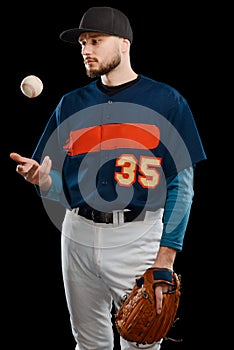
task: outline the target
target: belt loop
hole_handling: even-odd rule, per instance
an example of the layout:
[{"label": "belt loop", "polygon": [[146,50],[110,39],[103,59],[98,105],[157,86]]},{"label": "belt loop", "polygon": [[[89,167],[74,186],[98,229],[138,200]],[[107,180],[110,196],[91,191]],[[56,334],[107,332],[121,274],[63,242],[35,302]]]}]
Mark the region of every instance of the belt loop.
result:
[{"label": "belt loop", "polygon": [[122,210],[114,210],[113,213],[113,225],[119,225],[124,223],[124,211]]},{"label": "belt loop", "polygon": [[119,222],[118,217],[118,212],[119,211],[115,210],[113,212],[113,225],[118,225]]},{"label": "belt loop", "polygon": [[118,216],[119,224],[123,224],[124,222],[124,212],[125,211],[122,210],[118,211]]}]

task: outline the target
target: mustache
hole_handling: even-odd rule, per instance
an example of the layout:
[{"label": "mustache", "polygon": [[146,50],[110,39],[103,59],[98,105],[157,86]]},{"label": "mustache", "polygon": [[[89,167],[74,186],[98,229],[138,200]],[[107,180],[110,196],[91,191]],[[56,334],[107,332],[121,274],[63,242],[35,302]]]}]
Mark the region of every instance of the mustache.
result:
[{"label": "mustache", "polygon": [[87,57],[89,58],[86,58],[83,60],[84,64],[88,64],[90,62],[97,62],[99,61],[95,58]]}]

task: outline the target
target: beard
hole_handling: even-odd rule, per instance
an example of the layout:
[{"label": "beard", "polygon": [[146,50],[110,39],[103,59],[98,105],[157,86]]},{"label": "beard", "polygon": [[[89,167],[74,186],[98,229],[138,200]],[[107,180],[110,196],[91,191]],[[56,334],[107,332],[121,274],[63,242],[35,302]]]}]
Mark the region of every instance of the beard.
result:
[{"label": "beard", "polygon": [[110,60],[112,61],[99,65],[101,66],[97,69],[93,69],[87,70],[86,68],[86,73],[88,77],[92,78],[96,78],[106,74],[113,70],[114,69],[120,64],[121,60],[121,56],[118,54],[117,54]]}]

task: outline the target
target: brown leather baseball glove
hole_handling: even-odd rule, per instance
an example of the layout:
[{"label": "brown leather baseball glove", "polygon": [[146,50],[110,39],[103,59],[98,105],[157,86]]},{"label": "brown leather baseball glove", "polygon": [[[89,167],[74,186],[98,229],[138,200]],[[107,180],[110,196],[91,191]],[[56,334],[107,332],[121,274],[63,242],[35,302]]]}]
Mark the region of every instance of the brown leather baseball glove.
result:
[{"label": "brown leather baseball glove", "polygon": [[[176,273],[168,269],[150,268],[149,267],[141,277],[136,279],[136,282],[131,292],[128,297],[123,303],[115,315],[115,321],[116,327],[119,333],[125,340],[138,343],[136,344],[151,344],[165,337],[173,324],[174,323],[178,308],[181,294],[180,289],[180,279]],[[167,284],[172,287],[170,292],[163,294],[163,301],[162,312],[159,314],[156,313],[155,288],[156,284],[161,284],[163,283]]]}]

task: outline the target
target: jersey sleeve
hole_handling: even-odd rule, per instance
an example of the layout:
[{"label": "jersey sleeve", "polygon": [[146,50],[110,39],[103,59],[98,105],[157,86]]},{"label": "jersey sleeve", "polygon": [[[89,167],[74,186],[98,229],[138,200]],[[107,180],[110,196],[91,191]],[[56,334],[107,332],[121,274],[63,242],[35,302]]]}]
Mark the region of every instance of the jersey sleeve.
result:
[{"label": "jersey sleeve", "polygon": [[194,167],[199,162],[206,159],[206,155],[204,149],[201,139],[194,117],[188,104],[184,97],[174,91],[171,107],[167,114],[163,125],[161,128],[161,140],[165,147],[167,156],[165,157],[164,166],[166,177],[169,177],[178,173],[182,170],[191,166]]}]

